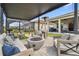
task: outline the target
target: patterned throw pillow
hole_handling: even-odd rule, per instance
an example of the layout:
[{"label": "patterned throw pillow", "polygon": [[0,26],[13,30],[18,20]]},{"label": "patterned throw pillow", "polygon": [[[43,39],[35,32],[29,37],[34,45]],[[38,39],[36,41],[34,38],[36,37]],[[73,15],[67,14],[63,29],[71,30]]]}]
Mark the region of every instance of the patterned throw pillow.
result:
[{"label": "patterned throw pillow", "polygon": [[19,48],[16,47],[9,44],[4,44],[2,48],[3,54],[5,56],[10,56],[20,52]]},{"label": "patterned throw pillow", "polygon": [[6,36],[6,34],[4,33],[0,35],[0,43],[3,44],[4,43],[4,39]]},{"label": "patterned throw pillow", "polygon": [[7,35],[6,37],[6,41],[10,44],[13,45],[13,39],[11,37]]}]

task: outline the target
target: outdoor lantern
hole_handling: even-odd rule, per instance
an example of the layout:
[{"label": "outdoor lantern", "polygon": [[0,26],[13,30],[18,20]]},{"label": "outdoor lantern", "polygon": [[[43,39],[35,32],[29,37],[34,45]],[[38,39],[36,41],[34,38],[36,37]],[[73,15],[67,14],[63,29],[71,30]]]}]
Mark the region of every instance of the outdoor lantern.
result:
[{"label": "outdoor lantern", "polygon": [[48,18],[47,16],[41,18],[45,19],[43,20],[46,22]]}]

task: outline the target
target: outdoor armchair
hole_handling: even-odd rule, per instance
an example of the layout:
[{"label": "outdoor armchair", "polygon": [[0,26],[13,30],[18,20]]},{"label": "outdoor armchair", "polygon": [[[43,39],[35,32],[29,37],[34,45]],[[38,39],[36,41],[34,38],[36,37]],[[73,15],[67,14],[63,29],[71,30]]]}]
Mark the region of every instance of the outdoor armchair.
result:
[{"label": "outdoor armchair", "polygon": [[55,40],[56,50],[57,48],[58,55],[64,54],[71,55],[79,55],[79,48],[78,50],[79,44],[79,35],[75,35],[77,34],[73,35],[71,34],[69,39],[59,39]]},{"label": "outdoor armchair", "polygon": [[[79,39],[78,41],[74,40],[57,40],[57,53],[59,57],[61,54],[72,55],[78,55],[79,57],[79,51],[75,48],[78,46],[79,46],[78,42],[79,44]],[[61,44],[63,44],[65,48],[61,47]],[[69,43],[74,44],[72,45],[68,45]]]}]

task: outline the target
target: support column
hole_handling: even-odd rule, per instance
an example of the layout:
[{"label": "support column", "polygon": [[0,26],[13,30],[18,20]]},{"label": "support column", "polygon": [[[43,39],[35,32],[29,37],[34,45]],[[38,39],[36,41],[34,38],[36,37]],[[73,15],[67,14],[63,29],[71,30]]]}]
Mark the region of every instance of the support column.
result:
[{"label": "support column", "polygon": [[20,20],[19,22],[19,33],[20,31]]},{"label": "support column", "polygon": [[48,25],[47,21],[48,17],[43,17],[44,21],[44,26],[45,24],[44,31],[44,38],[47,38],[48,30],[47,25]]},{"label": "support column", "polygon": [[29,34],[32,35],[31,30],[32,29],[31,26],[33,24],[30,24],[29,31],[30,29]]},{"label": "support column", "polygon": [[3,10],[0,5],[0,33],[3,33]]},{"label": "support column", "polygon": [[47,20],[47,30],[49,33],[49,20]]},{"label": "support column", "polygon": [[33,33],[35,33],[35,22],[33,22]]},{"label": "support column", "polygon": [[7,32],[10,28],[9,27],[9,23],[7,17],[6,18],[6,34]]},{"label": "support column", "polygon": [[40,29],[40,17],[38,17],[38,32]]},{"label": "support column", "polygon": [[58,32],[61,33],[61,21],[62,20],[58,19]]},{"label": "support column", "polygon": [[6,19],[6,34],[8,29],[7,28],[7,16]]},{"label": "support column", "polygon": [[35,30],[35,21],[34,23],[34,32]]},{"label": "support column", "polygon": [[77,32],[78,30],[78,4],[76,3],[74,3],[74,18],[73,22],[74,26],[74,31]]},{"label": "support column", "polygon": [[7,19],[7,29],[11,29],[9,27],[9,23]]},{"label": "support column", "polygon": [[19,34],[19,39],[21,39],[22,35],[21,37],[20,25],[20,20],[19,22],[19,32],[18,36]]}]

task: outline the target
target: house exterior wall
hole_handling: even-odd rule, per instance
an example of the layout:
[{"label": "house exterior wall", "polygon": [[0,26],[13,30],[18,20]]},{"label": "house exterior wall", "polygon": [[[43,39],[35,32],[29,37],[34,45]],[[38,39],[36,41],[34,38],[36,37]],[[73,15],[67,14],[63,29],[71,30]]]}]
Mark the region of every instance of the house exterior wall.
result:
[{"label": "house exterior wall", "polygon": [[[43,23],[40,23],[40,28],[39,26],[40,31],[45,30],[43,31],[47,30],[48,32],[49,26],[47,21],[47,24]],[[34,29],[35,27],[35,31],[38,31],[38,22],[35,22]]]},{"label": "house exterior wall", "polygon": [[[40,26],[39,29],[42,30],[44,29],[45,24],[41,24],[40,22]],[[35,23],[35,31],[38,31],[38,23]]]},{"label": "house exterior wall", "polygon": [[[73,23],[73,18],[69,18],[67,19],[61,19],[61,22],[62,30],[69,31],[69,25],[72,21]],[[57,22],[53,22],[48,26],[51,27],[56,28],[57,30],[57,26],[58,20],[55,21]]]},{"label": "house exterior wall", "polygon": [[57,23],[51,23],[53,24],[49,24],[49,27],[57,28]]},{"label": "house exterior wall", "polygon": [[66,19],[62,21],[63,30],[69,31],[69,24],[73,22],[73,19],[71,17],[70,19]]},{"label": "house exterior wall", "polygon": [[[69,24],[74,22],[73,21],[74,18],[72,17],[73,18],[69,18],[61,19],[61,23],[63,27],[63,30],[69,31]],[[58,21],[56,19],[56,22],[52,22],[50,21],[47,27],[49,31],[50,26],[51,27],[57,28],[57,25]],[[45,27],[45,24],[40,23],[40,30],[43,29],[44,31]],[[37,32],[38,28],[38,23],[35,23],[35,29]],[[79,23],[78,24],[78,32],[79,30]],[[78,17],[78,22],[79,22],[79,18]]]},{"label": "house exterior wall", "polygon": [[38,32],[38,23],[35,23],[35,28],[34,26],[36,32],[37,30]]}]

